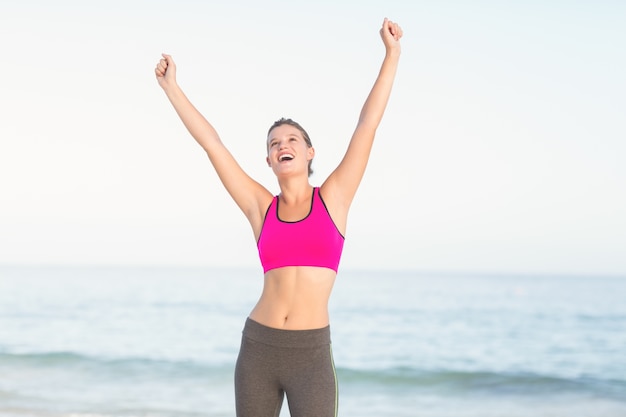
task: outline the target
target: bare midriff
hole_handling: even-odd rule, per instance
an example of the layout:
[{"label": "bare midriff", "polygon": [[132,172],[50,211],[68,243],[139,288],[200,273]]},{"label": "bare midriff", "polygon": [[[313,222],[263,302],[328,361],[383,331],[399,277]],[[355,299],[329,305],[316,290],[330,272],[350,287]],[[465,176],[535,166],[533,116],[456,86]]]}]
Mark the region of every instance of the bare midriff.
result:
[{"label": "bare midriff", "polygon": [[302,330],[323,328],[329,325],[328,303],[337,273],[331,269],[316,267],[299,267],[286,267],[270,270],[265,274],[263,290],[260,299],[250,314],[252,320],[269,327],[288,330]]}]

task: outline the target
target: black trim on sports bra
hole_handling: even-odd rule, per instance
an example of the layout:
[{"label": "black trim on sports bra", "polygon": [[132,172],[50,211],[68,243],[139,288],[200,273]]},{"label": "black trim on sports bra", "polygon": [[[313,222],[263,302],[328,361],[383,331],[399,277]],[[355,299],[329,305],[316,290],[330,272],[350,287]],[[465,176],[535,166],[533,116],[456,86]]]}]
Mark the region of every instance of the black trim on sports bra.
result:
[{"label": "black trim on sports bra", "polygon": [[340,231],[335,222],[329,211],[323,198],[318,186],[318,195],[325,209],[328,216],[335,227],[337,231],[340,235],[345,241],[345,237],[344,234]]},{"label": "black trim on sports bra", "polygon": [[282,220],[279,215],[279,208],[280,196],[276,196],[276,216],[277,220],[283,223],[297,223],[301,222],[305,220],[311,215],[313,208],[315,193],[315,189],[319,187],[313,187],[311,197],[311,201],[309,211],[306,216],[299,220],[294,221],[290,221]]}]

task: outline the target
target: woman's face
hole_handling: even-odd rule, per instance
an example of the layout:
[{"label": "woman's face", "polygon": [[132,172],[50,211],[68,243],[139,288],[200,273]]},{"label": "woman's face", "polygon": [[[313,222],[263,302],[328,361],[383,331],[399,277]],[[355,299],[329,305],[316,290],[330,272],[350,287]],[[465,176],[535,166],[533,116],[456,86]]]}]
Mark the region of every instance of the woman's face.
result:
[{"label": "woman's face", "polygon": [[277,176],[282,174],[303,172],[308,176],[308,168],[309,162],[314,158],[314,149],[308,146],[300,130],[293,126],[287,124],[283,124],[271,130],[268,136],[267,145],[268,153],[267,162]]}]

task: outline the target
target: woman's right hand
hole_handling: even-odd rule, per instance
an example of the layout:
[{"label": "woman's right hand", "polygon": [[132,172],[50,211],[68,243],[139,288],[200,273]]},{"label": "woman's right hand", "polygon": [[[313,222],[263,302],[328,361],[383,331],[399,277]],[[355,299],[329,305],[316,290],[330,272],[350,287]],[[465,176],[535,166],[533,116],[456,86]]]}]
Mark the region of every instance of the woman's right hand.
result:
[{"label": "woman's right hand", "polygon": [[159,84],[164,90],[172,86],[176,85],[176,66],[171,56],[166,54],[162,54],[162,59],[160,59],[156,66],[155,71],[156,77]]},{"label": "woman's right hand", "polygon": [[400,26],[396,23],[389,20],[386,17],[383,22],[383,26],[380,30],[380,34],[384,44],[387,51],[391,51],[395,50],[399,52],[400,50],[400,40],[403,36],[403,32]]}]

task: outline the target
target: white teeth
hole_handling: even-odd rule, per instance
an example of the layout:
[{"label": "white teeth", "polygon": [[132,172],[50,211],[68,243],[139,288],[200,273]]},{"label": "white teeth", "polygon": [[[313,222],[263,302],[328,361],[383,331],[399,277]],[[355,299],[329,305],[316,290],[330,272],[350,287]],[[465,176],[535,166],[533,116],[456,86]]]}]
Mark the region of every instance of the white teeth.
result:
[{"label": "white teeth", "polygon": [[279,157],[279,161],[281,161],[281,162],[285,160],[291,160],[295,157],[293,155],[289,154],[284,154],[280,156]]}]

